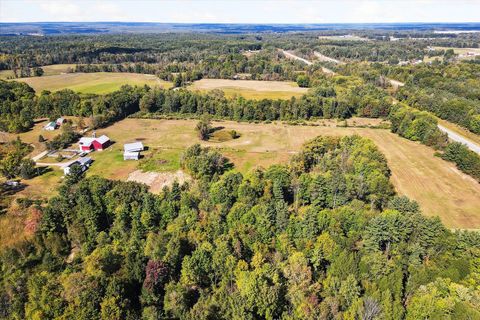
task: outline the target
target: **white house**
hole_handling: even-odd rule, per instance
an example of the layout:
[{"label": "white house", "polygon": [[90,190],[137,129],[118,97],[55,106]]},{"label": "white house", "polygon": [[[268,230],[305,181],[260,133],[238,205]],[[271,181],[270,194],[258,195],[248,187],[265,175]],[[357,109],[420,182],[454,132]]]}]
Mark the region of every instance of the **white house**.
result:
[{"label": "white house", "polygon": [[81,167],[81,171],[83,172],[87,170],[91,163],[93,162],[91,158],[87,157],[82,157],[68,164],[63,167],[64,175],[66,175],[70,174],[71,168],[71,167],[75,165],[79,165]]},{"label": "white house", "polygon": [[44,130],[51,131],[55,130],[57,127],[57,123],[55,121],[51,121],[53,122],[50,122],[46,125],[44,126]]},{"label": "white house", "polygon": [[123,157],[124,155],[124,160],[139,160],[140,156],[140,152],[144,150],[144,147],[142,142],[135,142],[133,143],[129,143],[124,145],[124,152]]}]

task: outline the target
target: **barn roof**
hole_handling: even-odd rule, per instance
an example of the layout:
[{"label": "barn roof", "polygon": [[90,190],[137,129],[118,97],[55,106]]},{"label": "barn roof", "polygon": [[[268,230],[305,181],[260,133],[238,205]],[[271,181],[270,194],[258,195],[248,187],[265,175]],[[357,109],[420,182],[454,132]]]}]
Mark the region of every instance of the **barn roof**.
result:
[{"label": "barn roof", "polygon": [[111,140],[105,135],[100,136],[99,138],[93,139],[102,144],[103,144]]}]

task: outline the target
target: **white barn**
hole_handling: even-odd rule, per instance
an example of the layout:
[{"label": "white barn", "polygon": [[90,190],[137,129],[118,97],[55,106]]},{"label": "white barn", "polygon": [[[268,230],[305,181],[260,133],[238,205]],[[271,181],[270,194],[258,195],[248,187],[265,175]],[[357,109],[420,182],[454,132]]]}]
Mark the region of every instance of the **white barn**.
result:
[{"label": "white barn", "polygon": [[87,157],[82,157],[68,164],[63,167],[64,175],[66,175],[70,174],[71,167],[74,165],[79,165],[81,168],[82,172],[86,171],[92,162],[93,162],[91,158]]},{"label": "white barn", "polygon": [[140,156],[140,152],[144,150],[144,147],[142,142],[136,142],[132,143],[129,143],[124,145],[124,152],[123,154],[124,160],[139,160]]}]

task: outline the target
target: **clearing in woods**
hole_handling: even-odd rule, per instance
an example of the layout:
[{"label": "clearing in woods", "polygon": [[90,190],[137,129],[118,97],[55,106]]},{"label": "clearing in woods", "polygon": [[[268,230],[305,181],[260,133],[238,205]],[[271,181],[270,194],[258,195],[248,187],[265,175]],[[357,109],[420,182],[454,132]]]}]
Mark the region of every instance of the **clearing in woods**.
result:
[{"label": "clearing in woods", "polygon": [[[404,139],[384,129],[336,127],[334,122],[320,121],[326,126],[291,126],[283,124],[252,124],[227,121],[214,122],[213,126],[221,126],[228,130],[235,130],[241,134],[240,138],[223,142],[200,142],[194,130],[197,120],[161,120],[127,119],[117,123],[110,127],[98,131],[98,134],[106,134],[117,143],[109,150],[91,154],[96,160],[88,174],[103,174],[106,170],[112,178],[118,173],[123,180],[133,169],[134,163],[128,174],[126,168],[134,162],[126,163],[121,159],[120,150],[124,143],[139,139],[152,150],[159,166],[167,165],[162,161],[162,152],[167,162],[179,155],[187,147],[197,142],[203,145],[219,148],[222,153],[231,159],[237,169],[244,173],[257,166],[266,167],[275,163],[284,163],[301,148],[302,144],[319,135],[335,135],[340,136],[356,134],[372,139],[386,157],[392,172],[392,182],[400,195],[405,195],[419,202],[424,213],[431,216],[439,216],[448,227],[467,229],[480,228],[480,196],[480,185],[470,177],[460,172],[453,163],[445,161],[434,155],[434,150],[421,144]],[[155,171],[155,163],[151,162],[149,167]],[[350,123],[363,123],[359,120],[352,119]],[[174,166],[169,170],[174,171],[178,168]],[[145,161],[151,158],[147,153]]]},{"label": "clearing in woods", "polygon": [[[402,138],[384,129],[367,128],[362,126],[379,125],[379,120],[355,118],[348,121],[349,127],[337,127],[335,121],[327,120],[319,121],[317,126],[292,126],[281,123],[261,124],[240,123],[229,121],[213,122],[214,126],[236,131],[240,134],[240,138],[219,142],[204,142],[199,140],[195,131],[196,120],[172,120],[126,119],[106,128],[97,131],[97,135],[107,134],[115,143],[104,151],[91,153],[94,162],[87,172],[87,176],[98,175],[110,179],[129,180],[152,182],[151,190],[158,192],[171,175],[158,175],[163,171],[179,176],[179,157],[185,148],[195,143],[216,148],[233,162],[237,170],[244,173],[258,166],[267,167],[272,164],[287,163],[293,154],[297,152],[305,142],[319,135],[329,135],[342,136],[356,134],[372,139],[386,158],[392,173],[391,180],[397,192],[419,202],[424,213],[430,216],[439,216],[447,227],[461,229],[480,229],[480,185],[470,177],[457,170],[453,164],[435,156],[432,148]],[[14,197],[27,196],[45,198],[55,193],[63,173],[57,166],[51,171],[39,177],[26,181],[29,186]],[[141,140],[149,149],[143,153],[145,157],[139,161],[124,161],[122,155],[123,143]],[[19,135],[23,141],[37,145],[39,126],[34,131]],[[20,238],[23,225],[17,223],[17,227],[0,236],[1,241],[16,233]],[[0,227],[13,228],[6,221],[12,216],[8,214],[0,218]],[[156,173],[152,176],[143,174],[137,170]]]},{"label": "clearing in woods", "polygon": [[292,96],[299,97],[306,93],[309,89],[305,88],[300,88],[295,82],[285,81],[270,81],[248,80],[209,79],[201,79],[203,80],[196,81],[189,87],[191,90],[208,91],[219,89],[223,91],[227,97],[239,95],[249,99],[290,99]]},{"label": "clearing in woods", "polygon": [[38,93],[44,90],[56,91],[64,89],[69,89],[81,93],[104,94],[112,92],[119,89],[123,85],[140,85],[159,86],[165,88],[169,88],[173,85],[169,82],[164,81],[153,75],[132,73],[118,73],[98,72],[96,73],[70,73],[39,77],[21,78],[14,80],[24,82],[28,84]]}]

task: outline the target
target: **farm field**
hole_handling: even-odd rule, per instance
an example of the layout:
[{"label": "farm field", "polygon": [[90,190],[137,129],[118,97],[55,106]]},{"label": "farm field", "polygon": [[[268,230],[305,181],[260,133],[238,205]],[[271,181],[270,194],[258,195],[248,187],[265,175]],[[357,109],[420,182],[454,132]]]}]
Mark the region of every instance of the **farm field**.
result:
[{"label": "farm field", "polygon": [[[127,180],[132,173],[140,169],[147,172],[176,172],[179,168],[179,157],[185,148],[195,143],[217,148],[234,163],[237,170],[244,173],[258,166],[267,167],[272,164],[285,163],[300,149],[303,143],[319,135],[333,135],[340,136],[356,134],[372,139],[385,155],[392,171],[391,180],[399,194],[407,196],[419,202],[425,215],[440,216],[443,222],[450,228],[470,229],[480,229],[480,215],[478,211],[480,204],[480,185],[471,178],[457,170],[453,164],[434,156],[434,151],[426,146],[402,138],[384,129],[350,127],[355,124],[359,126],[378,125],[380,120],[355,118],[351,120],[348,127],[336,127],[336,122],[327,120],[319,121],[320,126],[292,126],[280,123],[264,124],[239,123],[230,121],[213,122],[214,127],[224,127],[224,130],[236,130],[241,136],[237,139],[220,142],[204,142],[199,140],[194,130],[197,120],[171,120],[125,119],[109,127],[97,131],[97,135],[106,134],[114,141],[113,145],[104,151],[91,153],[94,162],[86,175],[98,175],[110,179]],[[56,166],[53,171],[29,181],[29,186],[18,195],[45,195],[41,190],[53,190],[60,183],[62,172]],[[123,161],[122,154],[123,144],[137,140],[141,141],[150,149],[144,152],[145,158],[139,161]],[[40,129],[36,127],[34,131],[19,135],[23,141],[35,144]],[[152,190],[160,190],[157,186],[152,186]]]},{"label": "farm field", "polygon": [[[339,136],[357,134],[372,139],[385,155],[392,171],[392,181],[398,193],[409,197],[419,202],[425,214],[433,216],[438,215],[449,228],[480,228],[480,215],[478,211],[480,204],[480,185],[471,178],[457,170],[453,164],[434,156],[434,151],[426,146],[402,138],[382,129],[324,126],[290,126],[282,124],[251,124],[226,121],[213,123],[217,126],[222,126],[229,130],[235,130],[241,134],[240,138],[219,143],[211,142],[204,142],[200,144],[217,148],[226,156],[230,158],[240,172],[246,172],[256,166],[266,167],[275,163],[284,163],[299,150],[302,144],[319,135],[335,135]],[[108,150],[94,155],[98,163],[93,165],[89,174],[102,174],[106,168],[99,169],[102,158],[109,159],[103,165],[108,167],[108,177],[124,179],[127,174],[125,165],[130,167],[118,155],[123,144],[138,139],[143,141],[145,145],[155,151],[155,156],[162,160],[162,152],[165,159],[171,158],[188,146],[199,141],[194,132],[195,120],[160,120],[126,119],[98,132],[98,134],[108,134],[116,143],[112,148],[114,155]],[[173,171],[178,168],[174,166],[169,169]],[[163,161],[160,165],[166,165]]]},{"label": "farm field", "polygon": [[16,81],[21,81],[28,84],[38,93],[44,90],[57,91],[63,89],[69,89],[81,93],[104,94],[117,90],[123,85],[127,84],[132,85],[139,85],[160,86],[166,88],[171,87],[171,83],[159,79],[153,75],[130,73],[115,73],[99,72],[97,73],[72,73],[55,75],[38,77],[22,78],[16,79]]},{"label": "farm field", "polygon": [[196,81],[189,87],[191,90],[208,91],[216,89],[222,90],[228,98],[230,96],[239,95],[249,99],[289,99],[293,96],[298,97],[306,93],[309,89],[305,88],[300,88],[295,82],[279,81],[240,80],[214,79],[201,79],[203,80]]}]

